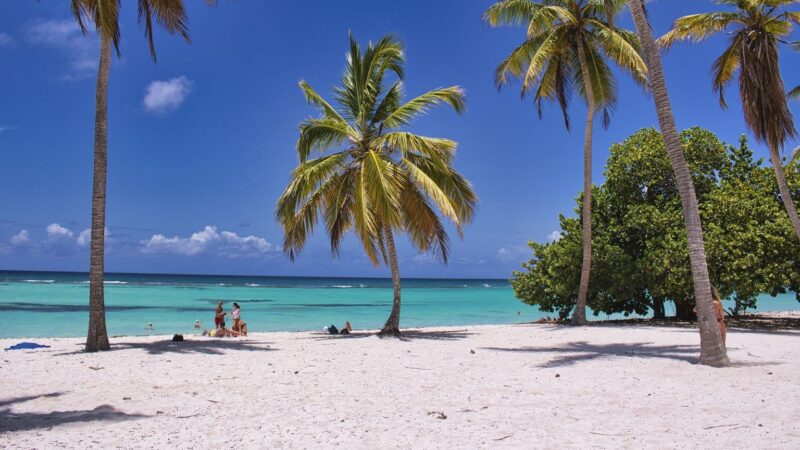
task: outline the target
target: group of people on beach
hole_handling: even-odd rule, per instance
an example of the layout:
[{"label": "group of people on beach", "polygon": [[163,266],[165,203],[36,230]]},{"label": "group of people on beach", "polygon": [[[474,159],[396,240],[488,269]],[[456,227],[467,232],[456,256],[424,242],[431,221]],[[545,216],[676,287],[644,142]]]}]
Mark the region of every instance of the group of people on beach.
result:
[{"label": "group of people on beach", "polygon": [[[248,332],[247,323],[242,320],[241,313],[241,309],[238,303],[234,302],[233,307],[230,314],[232,322],[230,329],[226,327],[226,317],[228,313],[224,311],[224,301],[220,300],[217,304],[214,319],[215,328],[210,330],[204,330],[202,335],[207,335],[213,337],[230,337],[247,336]],[[195,326],[197,327],[198,322]]]}]

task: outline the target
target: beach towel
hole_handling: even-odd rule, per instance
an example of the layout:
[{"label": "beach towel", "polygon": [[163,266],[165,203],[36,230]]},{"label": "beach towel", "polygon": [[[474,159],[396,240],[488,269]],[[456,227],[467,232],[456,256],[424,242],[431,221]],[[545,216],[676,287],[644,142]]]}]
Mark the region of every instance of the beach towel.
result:
[{"label": "beach towel", "polygon": [[49,345],[42,345],[37,343],[29,342],[23,342],[10,346],[4,350],[13,350],[30,349],[45,348],[49,348]]}]

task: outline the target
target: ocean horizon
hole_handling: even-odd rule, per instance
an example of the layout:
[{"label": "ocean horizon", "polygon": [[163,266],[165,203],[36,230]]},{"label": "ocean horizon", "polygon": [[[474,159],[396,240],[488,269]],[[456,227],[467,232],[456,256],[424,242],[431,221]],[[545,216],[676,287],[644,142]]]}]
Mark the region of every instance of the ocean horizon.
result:
[{"label": "ocean horizon", "polygon": [[[375,329],[381,327],[389,314],[392,301],[391,278],[173,274],[105,273],[105,297],[108,331],[110,336],[185,333],[197,333],[193,322],[200,320],[203,328],[212,328],[215,304],[223,299],[227,312],[236,301],[251,332],[319,330],[331,323],[339,327],[348,319],[356,329]],[[537,307],[526,305],[517,299],[508,280],[501,279],[439,278],[402,278],[403,304],[401,312],[401,327],[459,326],[529,322],[554,314],[541,312]],[[0,308],[6,319],[0,331],[0,338],[33,337],[79,337],[85,335],[88,321],[88,272],[23,271],[0,270]],[[765,294],[759,297],[758,311],[797,310],[800,306],[792,292],[772,297]],[[613,319],[625,316],[600,314],[589,319]],[[153,331],[146,329],[148,322],[153,324]]]}]

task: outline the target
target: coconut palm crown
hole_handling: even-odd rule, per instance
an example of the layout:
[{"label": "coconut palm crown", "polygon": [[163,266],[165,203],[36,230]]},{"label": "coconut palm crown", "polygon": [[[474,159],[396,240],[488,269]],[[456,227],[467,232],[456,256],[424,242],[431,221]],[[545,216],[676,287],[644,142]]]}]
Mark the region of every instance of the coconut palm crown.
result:
[{"label": "coconut palm crown", "polygon": [[374,265],[389,264],[392,268],[395,291],[395,307],[384,330],[392,334],[399,332],[399,278],[393,233],[404,232],[417,250],[436,254],[445,263],[448,258],[448,235],[437,210],[454,224],[460,236],[463,225],[471,221],[477,199],[469,182],[451,166],[457,145],[453,140],[418,135],[406,130],[416,118],[438,104],[448,104],[459,114],[465,110],[464,90],[456,86],[433,90],[403,103],[404,49],[394,36],[384,37],[363,50],[351,35],[346,67],[339,86],[334,89],[334,104],[329,103],[305,81],[298,83],[308,102],[319,109],[320,116],[307,119],[299,125],[300,135],[296,145],[300,165],[292,172],[290,183],[277,202],[275,214],[284,231],[283,249],[292,260],[301,251],[321,216],[329,235],[331,251],[336,256],[346,232],[352,229]]},{"label": "coconut palm crown", "polygon": [[[580,53],[584,55],[589,64],[589,77],[596,107],[603,110],[603,126],[609,126],[610,117],[617,100],[616,82],[607,58],[631,74],[636,82],[645,86],[647,69],[639,53],[638,40],[633,32],[614,27],[612,18],[624,7],[624,0],[503,0],[491,6],[484,14],[484,20],[491,26],[509,26],[522,25],[527,27],[526,40],[514,49],[496,69],[495,81],[499,89],[515,80],[522,80],[521,94],[524,98],[532,94],[541,118],[543,110],[543,101],[548,100],[557,102],[563,112],[566,128],[570,128],[568,109],[572,94],[575,90],[588,103],[586,84],[581,72]],[[583,48],[583,52],[579,52],[579,46]]]},{"label": "coconut palm crown", "polygon": [[784,173],[780,153],[787,140],[797,135],[784,84],[780,71],[778,45],[792,32],[793,24],[800,24],[800,11],[787,11],[786,7],[796,4],[798,0],[717,0],[717,4],[732,7],[726,11],[688,15],[675,20],[673,29],[660,38],[659,43],[662,47],[669,47],[675,42],[688,40],[699,42],[723,31],[729,35],[728,46],[712,66],[713,88],[719,95],[720,106],[726,107],[724,91],[738,73],[739,90],[745,122],[757,140],[767,143],[781,198],[796,234],[800,239],[800,218]]},{"label": "coconut palm crown", "polygon": [[676,20],[672,29],[658,40],[660,46],[669,47],[679,41],[701,42],[714,35],[725,32],[729,37],[727,47],[712,66],[713,90],[718,93],[721,106],[726,107],[725,88],[731,83],[738,72],[740,93],[745,120],[757,139],[777,148],[781,148],[787,139],[797,134],[786,100],[784,85],[779,69],[778,46],[782,39],[790,34],[794,24],[800,24],[800,11],[784,11],[784,7],[797,3],[796,0],[716,0],[717,4],[732,7],[733,10],[689,15]]}]

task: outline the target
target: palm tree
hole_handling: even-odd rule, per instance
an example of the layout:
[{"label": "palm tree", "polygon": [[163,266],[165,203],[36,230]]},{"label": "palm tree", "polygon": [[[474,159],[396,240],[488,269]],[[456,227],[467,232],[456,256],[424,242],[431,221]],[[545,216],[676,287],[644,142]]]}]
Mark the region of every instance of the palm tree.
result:
[{"label": "palm tree", "polygon": [[739,77],[739,88],[745,121],[757,140],[767,144],[782,200],[798,238],[800,238],[800,219],[785,177],[780,152],[787,139],[797,135],[779,68],[778,45],[782,38],[790,34],[792,29],[792,22],[800,24],[800,12],[788,12],[780,8],[796,3],[796,0],[717,0],[718,4],[734,7],[733,11],[696,14],[682,17],[676,20],[673,28],[659,40],[660,45],[668,47],[677,41],[690,40],[700,42],[717,33],[730,31],[728,45],[724,52],[713,64],[713,90],[719,94],[720,105],[725,108],[724,90],[732,81],[738,71]]},{"label": "palm tree", "polygon": [[[320,110],[320,117],[307,119],[300,124],[300,134],[296,148],[300,163],[292,173],[291,181],[276,204],[276,219],[284,228],[284,250],[293,261],[302,249],[320,217],[324,219],[333,255],[338,256],[341,242],[346,232],[352,228],[373,265],[390,265],[393,285],[393,304],[391,313],[381,331],[382,335],[399,335],[401,298],[398,262],[394,235],[405,232],[418,251],[431,251],[446,263],[448,256],[448,235],[433,205],[455,225],[460,236],[463,225],[471,221],[477,199],[469,183],[451,166],[457,145],[453,140],[422,136],[406,131],[416,117],[438,104],[449,104],[458,114],[465,109],[465,95],[459,86],[436,89],[403,103],[404,54],[402,45],[392,36],[384,37],[374,44],[370,42],[364,52],[351,36],[346,68],[340,86],[335,89],[336,106],[331,105],[304,80],[299,84],[308,102]],[[398,78],[390,83],[386,76],[393,73]],[[322,154],[311,159],[312,152]]]},{"label": "palm tree", "polygon": [[583,255],[578,297],[572,319],[572,324],[586,324],[586,308],[592,256],[592,143],[594,119],[597,111],[603,110],[603,127],[608,127],[611,112],[617,101],[616,83],[612,72],[603,55],[631,74],[639,82],[644,83],[647,69],[638,52],[638,42],[634,34],[614,27],[608,18],[613,16],[624,3],[614,0],[503,0],[491,6],[484,14],[484,20],[491,26],[524,24],[527,28],[526,40],[511,52],[496,70],[496,83],[499,89],[514,79],[522,79],[522,97],[532,92],[541,118],[543,100],[554,100],[560,105],[568,131],[570,127],[568,107],[572,92],[576,89],[587,104],[584,149],[584,173],[582,215],[583,233],[582,237]]},{"label": "palm tree", "polygon": [[712,303],[712,289],[709,277],[701,223],[697,199],[690,171],[686,162],[671,107],[659,51],[654,39],[642,0],[627,0],[643,50],[649,71],[649,83],[655,103],[660,127],[679,191],[687,233],[689,253],[691,265],[701,341],[700,363],[721,368],[730,365],[726,350],[717,325]]},{"label": "palm tree", "polygon": [[[120,0],[71,0],[71,7],[74,17],[84,34],[87,32],[87,23],[94,23],[100,38],[100,55],[96,88],[95,130],[92,205],[90,257],[90,271],[89,326],[85,350],[91,352],[110,349],[105,320],[104,293],[104,249],[107,159],[107,97],[112,43],[119,56],[120,31],[119,22]],[[153,38],[153,19],[171,34],[178,33],[189,43],[187,20],[182,0],[165,1],[149,0],[138,0],[138,16],[148,41],[151,55],[156,61],[156,55]]]}]

